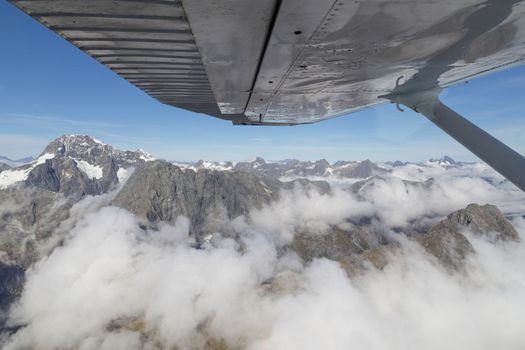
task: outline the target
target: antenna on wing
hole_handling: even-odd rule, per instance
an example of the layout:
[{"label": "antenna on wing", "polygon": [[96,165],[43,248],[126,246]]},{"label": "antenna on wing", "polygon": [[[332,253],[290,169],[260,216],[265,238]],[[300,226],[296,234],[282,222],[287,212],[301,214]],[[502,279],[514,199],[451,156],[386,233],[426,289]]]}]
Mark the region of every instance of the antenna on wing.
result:
[{"label": "antenna on wing", "polygon": [[[399,104],[399,97],[397,94],[395,99],[396,107],[400,112],[404,112],[405,110],[400,107]],[[400,85],[399,83],[404,77],[405,76],[401,76],[396,79],[395,86],[396,90]]]}]

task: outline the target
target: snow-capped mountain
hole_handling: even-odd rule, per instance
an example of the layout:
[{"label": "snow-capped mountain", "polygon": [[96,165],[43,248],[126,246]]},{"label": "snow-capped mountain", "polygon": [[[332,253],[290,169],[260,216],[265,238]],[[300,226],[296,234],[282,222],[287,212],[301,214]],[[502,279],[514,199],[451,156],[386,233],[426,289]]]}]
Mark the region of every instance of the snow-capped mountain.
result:
[{"label": "snow-capped mountain", "polygon": [[206,169],[220,171],[234,171],[251,173],[271,178],[332,177],[343,179],[364,179],[373,176],[379,176],[387,174],[397,168],[408,166],[414,166],[424,168],[432,168],[447,169],[458,168],[470,163],[459,162],[446,155],[439,159],[431,159],[421,162],[416,163],[399,161],[380,163],[375,163],[369,160],[359,161],[339,161],[331,163],[324,159],[313,161],[302,161],[294,159],[287,159],[280,161],[268,161],[260,157],[258,157],[250,161],[243,161],[235,163],[228,161],[217,162],[200,160],[194,163],[188,162],[172,162],[177,166],[194,170],[201,170]]},{"label": "snow-capped mountain", "polygon": [[450,168],[459,167],[468,164],[473,164],[465,162],[456,161],[452,158],[446,155],[441,158],[437,159],[429,159],[425,161],[421,162],[403,162],[399,160],[386,162],[385,165],[392,168],[405,166],[408,165],[415,165],[425,167],[433,167]]},{"label": "snow-capped mountain", "polygon": [[448,167],[453,167],[458,166],[462,164],[462,162],[457,162],[449,156],[446,155],[439,159],[430,159],[426,161],[423,165],[433,166]]},{"label": "snow-capped mountain", "polygon": [[132,168],[154,159],[151,155],[141,150],[133,151],[122,151],[88,136],[74,135],[65,135],[51,142],[37,158],[28,164],[3,171],[0,175],[0,188],[6,188],[13,185],[29,185],[61,193],[82,195],[91,194],[101,194],[128,176],[128,170]]},{"label": "snow-capped mountain", "polygon": [[301,161],[294,159],[288,159],[280,161],[267,161],[260,157],[258,157],[251,161],[239,162],[235,164],[231,162],[213,162],[201,160],[193,164],[174,163],[180,166],[196,170],[205,169],[223,171],[231,171],[252,173],[262,176],[273,178],[289,177],[291,178],[306,177],[327,177],[332,176],[342,178],[366,178],[375,175],[379,175],[389,173],[388,169],[377,165],[369,160],[361,161],[339,161],[332,164],[324,159],[316,161]]}]

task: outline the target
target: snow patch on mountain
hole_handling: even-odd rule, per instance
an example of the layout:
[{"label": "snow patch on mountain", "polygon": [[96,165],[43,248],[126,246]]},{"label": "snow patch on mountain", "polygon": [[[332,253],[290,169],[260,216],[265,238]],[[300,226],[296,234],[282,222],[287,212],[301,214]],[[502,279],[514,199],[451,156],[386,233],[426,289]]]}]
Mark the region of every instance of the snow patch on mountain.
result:
[{"label": "snow patch on mountain", "polygon": [[22,167],[24,168],[10,169],[6,170],[0,173],[0,189],[6,188],[17,183],[21,181],[25,181],[29,175],[30,172],[37,166],[46,162],[46,161],[55,157],[55,154],[49,153],[44,153],[38,158],[32,162],[27,166]]},{"label": "snow patch on mountain", "polygon": [[139,155],[139,158],[145,161],[146,162],[150,161],[154,161],[155,159],[152,155],[148,153],[141,149],[139,149],[136,151]]},{"label": "snow patch on mountain", "polygon": [[86,161],[82,160],[74,159],[76,163],[78,168],[84,172],[89,178],[100,179],[103,177],[103,168],[100,166],[96,166],[91,164]]},{"label": "snow patch on mountain", "polygon": [[131,175],[135,169],[134,167],[130,167],[126,168],[120,167],[117,172],[117,176],[119,183],[124,183]]}]

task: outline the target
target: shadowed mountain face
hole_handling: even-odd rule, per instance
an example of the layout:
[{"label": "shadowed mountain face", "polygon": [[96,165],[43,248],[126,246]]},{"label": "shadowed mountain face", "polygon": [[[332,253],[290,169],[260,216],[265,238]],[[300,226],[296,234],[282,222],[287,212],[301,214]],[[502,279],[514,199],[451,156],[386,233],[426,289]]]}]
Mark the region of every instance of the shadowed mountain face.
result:
[{"label": "shadowed mountain face", "polygon": [[[112,202],[112,204],[126,209],[139,217],[154,223],[161,221],[172,222],[180,215],[190,218],[192,232],[199,236],[205,234],[206,220],[211,221],[224,215],[226,219],[232,219],[239,216],[248,214],[251,209],[260,207],[264,204],[268,205],[279,198],[280,191],[292,189],[296,185],[311,186],[323,193],[329,192],[329,187],[327,183],[302,180],[283,182],[270,178],[260,177],[252,173],[238,172],[224,172],[205,170],[195,171],[188,169],[182,169],[164,161],[157,161],[148,163],[136,170]],[[208,227],[208,231],[213,231],[214,227]]]},{"label": "shadowed mountain face", "polygon": [[21,186],[33,187],[47,190],[53,192],[63,193],[67,196],[76,196],[80,198],[86,195],[98,195],[106,192],[119,183],[119,178],[125,177],[126,169],[140,165],[152,159],[151,156],[142,151],[120,151],[88,136],[65,135],[50,143],[44,150],[37,159],[25,165],[2,172],[0,176],[0,188],[5,188],[14,184]]},{"label": "shadowed mountain face", "polygon": [[240,172],[244,172],[277,179],[282,178],[315,177],[361,178],[366,178],[375,175],[389,174],[389,170],[379,166],[368,160],[359,162],[353,161],[339,161],[331,164],[325,159],[314,161],[301,161],[293,159],[273,162],[268,162],[258,156],[255,160],[247,162],[239,162],[234,165],[232,162],[212,162],[200,161],[188,167],[196,170],[203,169]]},{"label": "shadowed mountain face", "polygon": [[[181,168],[165,161],[154,161],[152,157],[143,151],[121,151],[88,136],[65,135],[51,142],[35,161],[2,173],[0,195],[0,231],[0,248],[5,253],[1,259],[6,263],[12,263],[25,268],[47,251],[39,248],[39,242],[53,240],[59,244],[67,229],[58,234],[58,227],[71,216],[71,207],[86,195],[101,195],[115,190],[106,203],[128,210],[149,225],[157,225],[162,222],[173,224],[179,216],[188,217],[190,224],[190,232],[199,242],[205,236],[217,230],[228,231],[222,222],[249,215],[252,210],[270,206],[281,199],[281,194],[299,189],[327,195],[332,191],[329,183],[301,178],[334,175],[347,178],[368,178],[349,185],[346,191],[363,205],[375,196],[374,190],[388,183],[390,170],[380,167],[369,161],[329,163],[325,160],[310,162],[291,160],[270,163],[259,157],[251,162],[241,162],[234,165],[230,162],[215,163],[201,161],[185,168]],[[351,229],[342,229],[335,225],[330,228],[327,235],[320,235],[299,229],[291,246],[307,261],[320,256],[337,260],[345,256],[358,254],[393,242],[382,227],[370,223],[381,219],[372,214],[350,219]],[[446,220],[432,227],[428,224],[401,228],[409,234],[428,233],[416,239],[436,255],[442,240],[455,240],[462,251],[469,251],[457,227],[467,227],[474,232],[492,232],[495,238],[503,240],[516,240],[517,234],[495,206],[471,206],[449,215]],[[433,191],[434,179],[421,182],[405,180],[400,181],[406,192]],[[444,159],[427,161],[427,166],[438,165],[449,167],[458,163],[446,156]],[[284,182],[276,179],[287,176],[298,179]]]},{"label": "shadowed mountain face", "polygon": [[[140,232],[134,242],[146,241],[157,236],[163,249],[187,241],[191,254],[222,252],[227,248],[235,251],[235,256],[242,258],[250,252],[250,241],[259,239],[270,241],[275,253],[262,252],[262,256],[282,258],[292,259],[295,267],[285,273],[274,267],[277,272],[257,277],[259,292],[274,296],[298,293],[299,287],[295,269],[306,268],[326,259],[338,265],[349,278],[361,278],[372,271],[387,270],[395,256],[403,256],[407,246],[418,246],[430,262],[450,273],[465,273],[468,260],[478,254],[473,239],[481,238],[496,246],[519,241],[519,233],[495,205],[468,204],[466,200],[444,205],[451,197],[439,178],[421,178],[421,173],[428,170],[432,174],[459,172],[450,183],[462,189],[465,184],[461,163],[449,159],[430,161],[420,164],[401,163],[383,167],[369,161],[329,163],[325,161],[307,162],[292,160],[268,163],[260,157],[251,162],[231,163],[200,162],[182,167],[153,158],[142,151],[121,151],[86,136],[64,136],[49,144],[39,157],[29,164],[0,172],[0,331],[18,332],[25,324],[10,324],[4,327],[9,307],[24,294],[27,279],[35,278],[35,273],[25,271],[50,263],[45,258],[68,250],[79,231],[93,225],[86,243],[110,222],[119,222],[119,216],[132,217],[132,224],[124,230]],[[111,332],[133,329],[145,339],[155,334],[146,329],[142,316],[110,318],[104,329]],[[497,182],[477,179],[474,186],[495,194]],[[110,235],[119,228],[111,228],[108,239],[94,248],[102,254],[111,243]],[[104,269],[121,265],[111,252]],[[119,213],[109,218],[100,216],[105,208]],[[226,343],[211,337],[206,340],[225,349]],[[208,326],[199,326],[201,333]],[[142,250],[134,255],[148,254]],[[313,181],[321,177],[324,181]]]}]

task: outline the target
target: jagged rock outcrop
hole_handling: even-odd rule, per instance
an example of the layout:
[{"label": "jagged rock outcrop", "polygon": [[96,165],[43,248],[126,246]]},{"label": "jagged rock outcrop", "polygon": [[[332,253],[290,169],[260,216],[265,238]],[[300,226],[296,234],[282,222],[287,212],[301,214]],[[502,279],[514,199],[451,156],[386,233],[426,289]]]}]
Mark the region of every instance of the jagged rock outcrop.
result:
[{"label": "jagged rock outcrop", "polygon": [[334,176],[342,178],[366,178],[375,175],[382,175],[390,172],[390,170],[380,167],[369,160],[358,162],[339,161],[331,165],[325,158],[314,162],[310,161],[301,161],[293,159],[289,159],[275,162],[268,162],[259,156],[255,160],[247,162],[239,162],[233,166],[228,162],[205,162],[201,161],[195,164],[192,168],[197,169],[203,169],[228,170],[240,172],[246,172],[277,179],[283,177],[319,177]]},{"label": "jagged rock outcrop", "polygon": [[474,253],[474,249],[466,237],[460,232],[462,229],[447,219],[445,219],[431,228],[428,233],[413,236],[414,240],[420,244],[426,251],[437,259],[444,266],[456,270],[462,267],[465,259],[468,255]]},{"label": "jagged rock outcrop", "polygon": [[[494,205],[486,205],[471,204],[465,208],[451,213],[447,217],[431,227],[424,233],[413,233],[409,237],[422,246],[427,253],[435,257],[444,267],[453,271],[460,270],[464,265],[465,259],[471,254],[475,253],[473,246],[464,234],[467,230],[477,235],[483,235],[495,241],[518,240],[518,234],[512,225]],[[365,271],[372,266],[382,268],[388,261],[387,254],[396,252],[400,245],[378,227],[367,225],[361,225],[348,230],[344,230],[338,227],[334,227],[324,234],[301,232],[295,235],[292,247],[305,262],[309,261],[315,258],[323,257],[334,260],[338,260],[350,276],[354,276]]]},{"label": "jagged rock outcrop", "polygon": [[462,209],[448,215],[447,220],[461,227],[466,228],[475,234],[482,235],[489,235],[489,237],[498,240],[508,241],[509,240],[518,240],[518,234],[514,226],[510,223],[496,206],[488,204],[482,206],[477,204],[470,204],[464,209]]},{"label": "jagged rock outcrop", "polygon": [[486,205],[470,204],[465,208],[454,212],[448,215],[447,218],[432,227],[427,234],[419,235],[414,236],[414,239],[422,245],[426,251],[437,258],[446,267],[457,269],[461,267],[465,258],[470,254],[474,253],[474,249],[464,234],[467,230],[477,235],[482,235],[494,240],[518,240],[518,235],[515,229],[510,222],[506,219],[498,208],[492,205]]},{"label": "jagged rock outcrop", "polygon": [[0,172],[2,172],[3,171],[11,168],[12,167],[8,165],[8,164],[0,162]]},{"label": "jagged rock outcrop", "polygon": [[453,167],[460,164],[450,157],[446,155],[439,159],[430,159],[424,164],[429,165],[436,165],[444,167]]},{"label": "jagged rock outcrop", "polygon": [[72,203],[60,194],[45,190],[38,189],[9,188],[0,191],[0,330],[3,326],[2,311],[6,311],[10,304],[19,297],[24,283],[25,270],[32,264],[47,254],[60,242],[62,237],[57,237],[57,229],[62,222],[68,218],[70,208]]},{"label": "jagged rock outcrop", "polygon": [[70,215],[71,206],[86,195],[96,195],[105,193],[112,189],[126,173],[126,169],[143,164],[151,158],[144,152],[120,151],[87,136],[77,136],[65,135],[50,143],[36,160],[27,159],[31,163],[0,172],[0,309],[11,302],[16,296],[23,282],[24,271],[33,263],[48,253],[61,242],[67,232],[58,229]]},{"label": "jagged rock outcrop", "polygon": [[47,145],[42,154],[53,154],[57,157],[68,157],[73,159],[82,160],[93,166],[99,166],[104,169],[112,163],[119,167],[126,166],[133,166],[154,159],[148,154],[142,150],[132,151],[125,151],[119,150],[107,144],[85,135],[65,135],[56,139]]},{"label": "jagged rock outcrop", "polygon": [[45,190],[33,189],[14,189],[0,190],[0,262],[11,265],[26,267],[47,252],[42,249],[42,242],[50,238],[57,228],[69,215],[69,210],[73,202],[60,194]]},{"label": "jagged rock outcrop", "polygon": [[384,233],[372,226],[368,225],[366,226],[357,226],[348,231],[335,226],[325,233],[320,233],[300,232],[295,235],[293,240],[292,247],[304,261],[309,261],[315,258],[325,257],[333,260],[337,260],[346,256],[359,254],[368,250],[372,250],[388,243]]},{"label": "jagged rock outcrop", "polygon": [[[181,168],[165,161],[153,161],[143,152],[120,151],[86,136],[63,136],[47,146],[38,159],[28,165],[7,170],[22,186],[6,186],[0,190],[0,329],[2,325],[1,313],[20,295],[26,269],[33,263],[59,245],[76,220],[76,209],[71,209],[83,196],[107,193],[125,178],[123,172],[132,167],[136,169],[110,204],[125,208],[143,220],[140,224],[155,227],[161,222],[173,223],[181,215],[187,217],[191,224],[191,233],[199,243],[210,242],[204,238],[210,233],[219,232],[239,240],[241,248],[242,240],[229,225],[230,220],[278,200],[283,190],[290,190],[297,186],[304,188],[310,187],[322,193],[330,192],[329,183],[310,181],[302,177],[330,175],[347,178],[367,178],[352,185],[350,191],[359,199],[366,200],[369,191],[390,181],[399,181],[407,192],[412,191],[431,190],[435,183],[432,179],[422,182],[393,179],[387,175],[388,171],[367,160],[362,162],[339,162],[332,164],[325,160],[306,162],[291,160],[279,162],[266,162],[261,157],[254,161],[234,164],[227,162],[219,163],[199,162],[194,165],[197,170]],[[308,232],[306,227],[297,228],[292,243],[279,249],[296,252],[306,264],[316,258],[326,258],[339,262],[349,276],[354,277],[372,268],[381,269],[387,265],[391,255],[398,254],[401,248],[389,228],[383,227],[376,218],[360,217],[347,220],[342,227],[334,226],[321,233]],[[399,230],[398,234],[405,234],[450,271],[462,270],[467,257],[475,252],[467,231],[475,235],[483,235],[494,242],[518,240],[518,233],[495,206],[472,204],[453,213],[429,228],[427,223],[422,230]],[[283,272],[262,283],[261,289],[272,294],[290,293],[301,285],[295,274]],[[111,325],[115,330],[141,327],[140,319],[116,321]],[[278,181],[282,176],[299,179],[288,182]],[[10,177],[0,177],[7,184]]]},{"label": "jagged rock outcrop", "polygon": [[192,232],[199,236],[205,229],[208,217],[213,217],[216,222],[222,217],[230,219],[247,214],[252,209],[271,202],[279,198],[279,190],[284,189],[290,189],[296,184],[317,186],[321,191],[329,191],[328,183],[306,181],[282,182],[274,179],[261,177],[246,172],[224,172],[204,170],[196,171],[188,169],[182,169],[170,163],[163,161],[153,161],[139,168],[135,171],[115,198],[112,204],[126,209],[138,216],[153,223],[161,221],[173,222],[177,216],[182,215],[188,217],[191,222]]},{"label": "jagged rock outcrop", "polygon": [[376,176],[383,175],[389,173],[389,170],[387,170],[378,166],[369,160],[364,161],[355,163],[351,163],[345,166],[337,167],[333,170],[333,174],[339,177],[346,178],[367,178],[372,176]]},{"label": "jagged rock outcrop", "polygon": [[1,314],[8,309],[12,302],[16,300],[20,296],[23,286],[25,279],[25,271],[22,267],[14,265],[7,265],[1,262],[0,263],[0,329],[5,321]]},{"label": "jagged rock outcrop", "polygon": [[118,168],[111,164],[105,176],[98,178],[91,177],[79,168],[76,161],[70,158],[60,159],[62,158],[54,158],[48,160],[44,163],[37,166],[29,173],[25,182],[27,186],[63,193],[67,196],[76,195],[81,197],[85,195],[95,195],[105,193],[114,185],[119,182],[116,172]]},{"label": "jagged rock outcrop", "polygon": [[148,154],[142,151],[121,151],[88,136],[64,135],[50,143],[36,160],[26,165],[5,171],[0,176],[0,188],[6,188],[14,185],[32,187],[65,194],[67,196],[73,196],[82,197],[86,195],[96,195],[105,193],[115,186],[124,176],[129,168],[139,166],[152,159]]},{"label": "jagged rock outcrop", "polygon": [[[370,191],[374,190],[376,187],[388,184],[393,180],[382,176],[373,176],[369,178],[355,183],[350,187],[350,190],[361,198],[366,198]],[[406,192],[417,190],[423,190],[430,191],[435,182],[433,178],[427,180],[422,182],[397,179],[396,180],[405,187]]]}]

